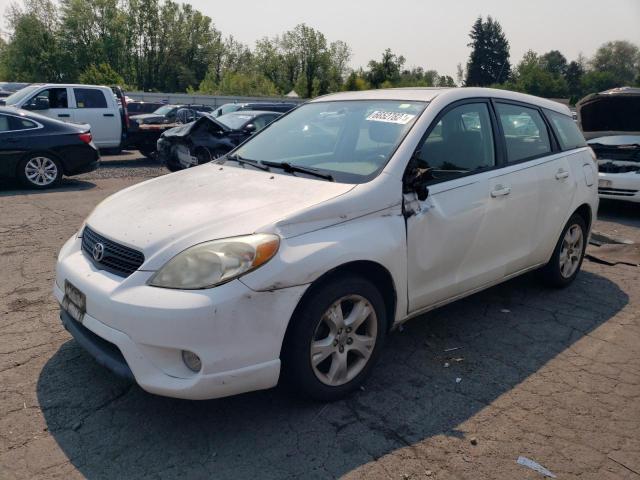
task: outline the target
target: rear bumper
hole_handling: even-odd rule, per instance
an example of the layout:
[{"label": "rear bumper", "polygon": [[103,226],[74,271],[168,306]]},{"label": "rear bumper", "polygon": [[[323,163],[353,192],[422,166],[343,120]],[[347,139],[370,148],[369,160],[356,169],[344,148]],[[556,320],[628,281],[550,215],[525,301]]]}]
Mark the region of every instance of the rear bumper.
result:
[{"label": "rear bumper", "polygon": [[96,147],[91,145],[84,145],[66,149],[59,154],[63,161],[64,173],[67,176],[71,176],[89,172],[96,170],[100,165],[100,154]]}]

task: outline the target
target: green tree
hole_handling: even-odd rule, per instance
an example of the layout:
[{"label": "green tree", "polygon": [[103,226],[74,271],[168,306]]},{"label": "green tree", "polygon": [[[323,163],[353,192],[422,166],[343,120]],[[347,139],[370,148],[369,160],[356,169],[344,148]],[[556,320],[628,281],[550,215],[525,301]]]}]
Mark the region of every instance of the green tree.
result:
[{"label": "green tree", "polygon": [[79,82],[84,84],[101,85],[105,85],[109,86],[114,85],[118,85],[122,86],[124,83],[123,77],[116,72],[108,63],[102,63],[98,65],[92,64],[87,67],[84,72],[81,73],[78,78]]},{"label": "green tree", "polygon": [[509,44],[500,24],[488,15],[486,22],[479,16],[474,24],[469,35],[472,41],[468,45],[472,50],[467,64],[465,86],[485,86],[497,83],[504,83],[510,77]]},{"label": "green tree", "polygon": [[277,94],[277,87],[265,76],[255,72],[246,73],[240,72],[227,71],[223,75],[220,81],[216,83],[213,78],[214,74],[208,74],[200,85],[199,92],[205,94],[224,95],[247,96],[272,96]]},{"label": "green tree", "polygon": [[345,82],[344,89],[348,91],[353,91],[366,90],[370,88],[370,86],[367,81],[364,77],[364,73],[361,69],[359,72],[352,71],[348,76]]},{"label": "green tree", "polygon": [[545,70],[551,74],[555,76],[561,76],[565,75],[567,68],[567,59],[559,50],[553,50],[546,53],[540,57],[540,66]]},{"label": "green tree", "polygon": [[576,103],[582,96],[583,89],[582,88],[582,81],[585,71],[583,64],[579,61],[571,61],[567,66],[564,77],[566,81],[569,95],[572,103]]},{"label": "green tree", "polygon": [[367,80],[373,88],[380,88],[385,82],[389,82],[390,84],[397,83],[400,79],[402,69],[406,60],[402,55],[396,55],[388,47],[383,54],[380,62],[373,60],[370,61],[368,65],[369,70],[366,75]]},{"label": "green tree", "polygon": [[568,94],[568,89],[566,81],[561,75],[554,75],[548,71],[544,62],[536,53],[530,50],[526,53],[521,61],[517,66],[510,80],[504,84],[499,84],[493,85],[499,88],[505,88],[547,98],[565,98]]},{"label": "green tree", "polygon": [[9,8],[7,18],[11,33],[4,54],[4,67],[10,80],[18,80],[30,82],[59,82],[65,80],[63,69],[62,53],[58,39],[58,20],[56,6],[49,0],[24,0],[24,11],[16,4]]},{"label": "green tree", "polygon": [[[640,49],[635,45],[627,41],[619,41],[608,42],[602,45],[596,52],[590,63],[593,72],[609,75],[617,80],[617,87],[634,84],[638,78],[640,67]],[[604,79],[604,75],[599,75],[599,79]]]}]

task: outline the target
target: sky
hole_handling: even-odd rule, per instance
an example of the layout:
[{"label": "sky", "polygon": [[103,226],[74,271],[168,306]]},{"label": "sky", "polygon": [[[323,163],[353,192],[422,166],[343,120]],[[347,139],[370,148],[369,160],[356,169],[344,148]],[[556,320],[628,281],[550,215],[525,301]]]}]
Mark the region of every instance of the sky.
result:
[{"label": "sky", "polygon": [[[529,48],[541,54],[553,49],[560,50],[570,61],[582,53],[589,58],[603,42],[617,39],[628,40],[640,46],[640,0],[531,0],[523,1],[501,0],[374,0],[360,1],[336,0],[317,0],[313,2],[302,0],[189,0],[193,6],[212,18],[216,26],[225,35],[231,34],[237,39],[252,46],[257,39],[278,34],[292,28],[299,23],[305,23],[323,32],[329,41],[343,40],[352,47],[351,67],[365,66],[371,58],[378,59],[386,48],[405,56],[407,67],[419,66],[455,77],[457,63],[465,64],[469,54],[468,33],[477,16],[491,15],[500,22],[511,46],[511,62],[516,64]],[[0,17],[6,6],[16,0],[0,0]]]}]

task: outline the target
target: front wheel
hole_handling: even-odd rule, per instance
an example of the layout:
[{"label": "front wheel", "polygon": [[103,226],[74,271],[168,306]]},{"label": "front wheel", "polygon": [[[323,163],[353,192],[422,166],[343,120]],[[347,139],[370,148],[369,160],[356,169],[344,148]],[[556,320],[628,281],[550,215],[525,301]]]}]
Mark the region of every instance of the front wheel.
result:
[{"label": "front wheel", "polygon": [[59,183],[63,175],[63,171],[62,166],[58,160],[49,155],[41,154],[37,154],[24,159],[18,166],[18,176],[21,182],[26,186],[38,189],[42,189],[51,187]]},{"label": "front wheel", "polygon": [[375,285],[362,277],[348,276],[315,287],[294,315],[283,353],[284,364],[283,369],[284,375],[290,386],[311,398],[321,401],[332,401],[343,397],[359,387],[369,374],[378,357],[386,336],[387,322],[384,300]]},{"label": "front wheel", "polygon": [[563,288],[571,284],[579,272],[583,261],[586,248],[588,235],[586,223],[582,216],[575,214],[570,219],[563,230],[549,263],[540,271],[543,280],[547,285],[557,288]]}]

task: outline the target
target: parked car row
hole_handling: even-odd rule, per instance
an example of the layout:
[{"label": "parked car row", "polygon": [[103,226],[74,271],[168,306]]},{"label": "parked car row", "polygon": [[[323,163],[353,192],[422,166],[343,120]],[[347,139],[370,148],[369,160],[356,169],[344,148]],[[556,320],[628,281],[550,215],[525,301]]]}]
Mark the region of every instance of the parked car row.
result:
[{"label": "parked car row", "polygon": [[[169,143],[175,137],[201,149],[192,152],[198,162],[179,162],[177,152],[182,152],[184,146],[163,157],[171,171],[198,164],[227,152],[256,131],[262,128],[278,114],[273,112],[287,111],[294,107],[293,103],[273,103],[233,104],[233,109],[244,111],[244,118],[251,115],[250,107],[263,106],[265,111],[250,118],[256,118],[255,125],[236,124],[241,117],[235,117],[219,122],[213,118],[215,108],[207,105],[174,105],[139,102],[130,102],[120,89],[101,86],[67,84],[29,84],[1,100],[0,104],[9,108],[3,114],[12,118],[17,115],[24,119],[23,123],[37,122],[38,128],[22,128],[16,120],[4,120],[0,148],[2,155],[10,155],[12,160],[0,166],[0,174],[7,176],[16,176],[28,185],[41,188],[57,184],[62,174],[72,175],[86,170],[67,167],[67,163],[77,164],[75,156],[68,162],[64,156],[68,150],[66,140],[60,137],[60,148],[52,149],[58,134],[65,131],[64,125],[57,125],[52,121],[42,123],[41,118],[47,117],[51,120],[65,122],[69,125],[81,125],[82,132],[90,136],[92,149],[113,153],[125,148],[137,148],[146,156],[154,156],[161,135],[175,127],[197,123],[197,138],[192,142],[188,134],[192,129],[191,125],[182,133],[166,135]],[[56,175],[39,176],[35,182],[27,182],[23,167],[14,163],[31,154],[45,155],[48,173],[57,162]],[[203,134],[202,123],[213,123],[223,130],[225,135],[220,135],[216,130],[210,138]],[[87,155],[86,168],[98,168],[92,155]],[[130,115],[129,107],[140,114]],[[196,121],[204,117],[209,119],[200,123]],[[30,136],[35,141],[29,142]]]}]

